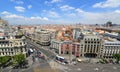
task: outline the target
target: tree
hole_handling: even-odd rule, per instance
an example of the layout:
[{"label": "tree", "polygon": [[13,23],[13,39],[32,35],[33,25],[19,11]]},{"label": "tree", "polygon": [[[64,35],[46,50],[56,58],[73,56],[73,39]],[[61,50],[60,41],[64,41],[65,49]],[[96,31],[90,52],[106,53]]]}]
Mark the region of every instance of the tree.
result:
[{"label": "tree", "polygon": [[1,56],[0,59],[0,66],[4,66],[8,61],[9,63],[10,57],[11,56]]},{"label": "tree", "polygon": [[13,57],[14,63],[15,63],[19,65],[20,65],[20,68],[25,60],[25,55],[23,54],[18,54],[20,55],[16,55]]},{"label": "tree", "polygon": [[116,60],[117,63],[119,63],[120,59],[120,54],[114,54],[113,56]]},{"label": "tree", "polygon": [[120,34],[120,32],[117,33]]}]

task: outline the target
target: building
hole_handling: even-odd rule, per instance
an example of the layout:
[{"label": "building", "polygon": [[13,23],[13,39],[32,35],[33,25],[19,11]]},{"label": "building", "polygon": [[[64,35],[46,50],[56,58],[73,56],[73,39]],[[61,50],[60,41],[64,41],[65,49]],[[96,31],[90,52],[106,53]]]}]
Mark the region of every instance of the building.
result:
[{"label": "building", "polygon": [[55,50],[56,53],[61,54],[61,52],[59,51],[61,47],[62,41],[57,41],[59,40],[52,39],[51,42],[50,48]]},{"label": "building", "polygon": [[57,52],[58,54],[63,56],[66,55],[68,56],[71,55],[75,57],[80,57],[80,43],[74,42],[67,40],[69,41],[60,41],[52,40],[51,43],[51,48],[54,48]]},{"label": "building", "polygon": [[73,39],[78,39],[81,33],[81,29],[79,28],[74,28],[72,29],[73,31]]},{"label": "building", "polygon": [[113,58],[113,54],[120,54],[120,42],[118,41],[110,42],[112,41],[105,41],[104,46],[103,50],[102,48],[102,53],[101,54],[102,58]]},{"label": "building", "polygon": [[76,57],[80,57],[80,44],[79,43],[75,43],[70,41],[64,41],[61,45],[61,47],[59,51],[59,54],[72,55],[74,55]]},{"label": "building", "polygon": [[49,35],[51,35],[49,31],[45,30],[42,30],[38,31],[35,33],[33,38],[34,38],[37,43],[41,45],[46,46],[50,45],[51,36]]},{"label": "building", "polygon": [[0,56],[7,56],[5,55],[9,56],[13,56],[21,53],[25,55],[26,55],[27,49],[26,47],[27,43],[25,41],[25,37],[23,35],[22,31],[19,29],[15,31],[12,32],[10,31],[8,23],[0,18]]},{"label": "building", "polygon": [[13,56],[17,54],[20,54],[21,53],[26,55],[27,50],[26,45],[27,44],[24,39],[23,39],[16,37],[10,37],[12,38],[7,39],[9,38],[1,38],[0,41],[0,56],[7,56],[5,55],[9,56]]},{"label": "building", "polygon": [[83,40],[80,41],[80,52],[81,50],[80,54],[81,52],[81,57],[88,57],[99,58],[101,53],[101,48],[103,48],[103,42],[104,42],[100,37],[95,35],[96,36],[92,35],[87,35],[89,36],[84,36]]},{"label": "building", "polygon": [[0,19],[0,32],[2,28],[2,30],[7,37],[8,33],[9,35],[10,29],[8,22],[5,20],[1,19],[1,16]]}]

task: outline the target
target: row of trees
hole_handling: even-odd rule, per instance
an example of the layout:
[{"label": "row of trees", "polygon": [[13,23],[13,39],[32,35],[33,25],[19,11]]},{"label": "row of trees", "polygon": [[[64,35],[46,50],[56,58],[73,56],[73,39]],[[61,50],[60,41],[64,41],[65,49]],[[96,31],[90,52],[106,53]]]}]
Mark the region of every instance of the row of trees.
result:
[{"label": "row of trees", "polygon": [[9,64],[15,66],[15,65],[19,65],[21,67],[24,65],[25,61],[25,55],[23,54],[19,54],[17,55],[16,55],[12,57],[8,56],[4,56],[0,57],[0,67],[3,67]]},{"label": "row of trees", "polygon": [[0,57],[0,67],[4,66],[5,64],[9,62],[10,58],[10,56],[4,56]]},{"label": "row of trees", "polygon": [[116,63],[119,64],[120,62],[119,63],[120,59],[120,54],[113,54],[113,58],[117,60],[114,62],[112,59],[108,60],[103,58],[100,60],[100,64],[101,63],[105,64],[110,62],[111,63]]},{"label": "row of trees", "polygon": [[116,63],[119,63],[120,59],[120,54],[115,54],[112,56],[116,59]]}]

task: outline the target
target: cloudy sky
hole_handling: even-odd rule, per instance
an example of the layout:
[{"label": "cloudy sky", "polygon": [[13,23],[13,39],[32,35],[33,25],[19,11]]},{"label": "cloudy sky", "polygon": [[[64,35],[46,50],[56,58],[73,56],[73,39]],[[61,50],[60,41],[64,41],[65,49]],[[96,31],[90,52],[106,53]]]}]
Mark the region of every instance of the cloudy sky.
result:
[{"label": "cloudy sky", "polygon": [[113,23],[120,24],[120,0],[0,0],[0,15],[3,19],[8,20],[10,24],[73,24],[77,23],[90,24],[94,24],[99,23],[97,24],[102,24],[108,21],[112,21]]}]

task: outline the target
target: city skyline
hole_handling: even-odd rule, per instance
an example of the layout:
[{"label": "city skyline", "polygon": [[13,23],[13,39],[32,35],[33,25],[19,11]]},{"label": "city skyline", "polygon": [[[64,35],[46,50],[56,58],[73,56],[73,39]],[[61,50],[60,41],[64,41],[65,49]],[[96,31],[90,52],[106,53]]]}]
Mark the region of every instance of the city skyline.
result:
[{"label": "city skyline", "polygon": [[8,20],[9,23],[14,25],[17,24],[22,24],[20,25],[29,24],[74,24],[78,23],[87,24],[103,24],[107,22],[108,21],[112,21],[113,23],[120,24],[120,0],[99,0],[95,1],[87,0],[35,0],[37,1],[31,0],[26,0],[28,1],[22,0],[0,0],[0,7],[1,7],[0,11],[0,15],[3,19]]}]

